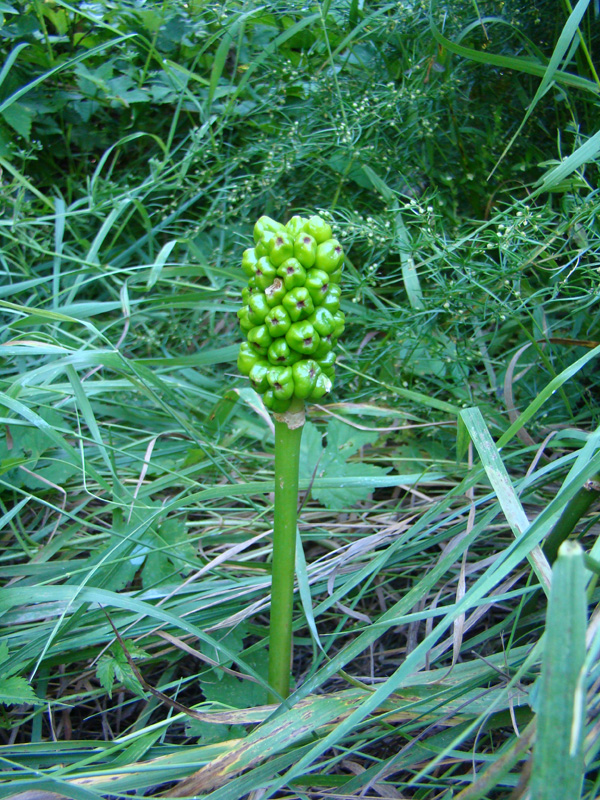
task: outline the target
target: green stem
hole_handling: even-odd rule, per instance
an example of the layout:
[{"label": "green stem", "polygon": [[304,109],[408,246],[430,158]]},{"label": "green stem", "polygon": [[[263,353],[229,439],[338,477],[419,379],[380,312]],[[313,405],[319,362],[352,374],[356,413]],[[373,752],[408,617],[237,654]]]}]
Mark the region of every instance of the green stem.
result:
[{"label": "green stem", "polygon": [[581,489],[568,502],[554,527],[548,536],[542,549],[551,564],[556,560],[559,547],[570,535],[581,518],[595,501],[600,497],[600,475],[595,475],[591,480],[587,481]]},{"label": "green stem", "polygon": [[40,0],[34,0],[35,11],[42,30],[48,54],[49,62],[50,67],[54,66],[55,61],[44,16],[41,10],[40,4]]},{"label": "green stem", "polygon": [[274,691],[271,700],[276,701],[278,697],[286,698],[289,692],[291,661],[293,595],[297,517],[300,444],[302,433],[302,423],[297,427],[289,427],[287,423],[303,414],[303,401],[294,402],[288,413],[275,420],[275,501],[269,651],[269,683]]}]

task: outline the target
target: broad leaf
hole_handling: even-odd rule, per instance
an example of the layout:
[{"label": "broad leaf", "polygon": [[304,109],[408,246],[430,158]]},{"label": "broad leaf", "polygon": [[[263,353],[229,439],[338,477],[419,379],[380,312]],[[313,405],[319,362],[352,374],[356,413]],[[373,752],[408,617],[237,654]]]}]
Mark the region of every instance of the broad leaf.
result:
[{"label": "broad leaf", "polygon": [[0,678],[0,703],[7,705],[34,704],[42,705],[46,702],[37,697],[26,679],[16,676],[6,678]]},{"label": "broad leaf", "polygon": [[[350,462],[346,460],[366,445],[371,444],[377,439],[379,434],[375,431],[360,431],[333,418],[327,429],[327,447],[323,447],[321,434],[311,422],[306,423],[301,445],[300,466],[300,474],[301,478],[324,477],[333,478],[340,477],[371,478],[385,475],[390,470],[360,462]],[[312,494],[314,498],[328,508],[335,509],[354,504],[367,498],[373,490],[371,485],[346,487],[342,484],[337,489],[313,487]]]},{"label": "broad leaf", "polygon": [[[240,679],[226,673],[220,680],[213,670],[211,677],[200,682],[205,699],[236,708],[249,708],[265,704],[267,700],[267,693],[266,689],[253,681]],[[267,672],[267,655],[266,651],[244,655],[244,662],[258,673],[266,678]]]}]

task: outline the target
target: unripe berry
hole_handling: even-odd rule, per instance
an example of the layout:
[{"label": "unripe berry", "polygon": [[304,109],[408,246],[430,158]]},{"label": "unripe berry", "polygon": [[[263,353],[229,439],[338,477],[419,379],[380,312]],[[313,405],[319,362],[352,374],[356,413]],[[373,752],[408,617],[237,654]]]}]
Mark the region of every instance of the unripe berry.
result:
[{"label": "unripe berry", "polygon": [[294,398],[317,402],[330,392],[334,375],[335,353],[333,347],[344,329],[344,315],[340,309],[340,286],[344,257],[342,245],[333,237],[331,227],[320,217],[315,215],[307,219],[295,215],[285,226],[266,216],[261,217],[254,226],[255,247],[244,250],[241,266],[248,277],[248,285],[243,291],[243,306],[237,314],[246,339],[239,349],[238,366],[241,373],[248,376],[253,389],[263,395],[264,404],[275,413],[285,413]]}]

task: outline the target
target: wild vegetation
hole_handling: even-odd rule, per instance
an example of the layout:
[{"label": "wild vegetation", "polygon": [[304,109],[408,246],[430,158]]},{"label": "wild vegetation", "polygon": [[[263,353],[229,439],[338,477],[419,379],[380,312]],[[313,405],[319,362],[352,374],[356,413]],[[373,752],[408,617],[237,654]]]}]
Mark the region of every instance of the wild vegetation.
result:
[{"label": "wild vegetation", "polygon": [[[0,577],[0,711],[1,797],[36,788],[76,799],[162,795],[225,799],[381,797],[434,800],[600,798],[598,714],[600,423],[599,20],[595,3],[503,0],[297,3],[2,0],[0,88],[0,417]],[[282,706],[268,705],[267,644],[271,577],[274,446],[272,418],[235,364],[241,339],[237,316],[247,278],[239,264],[261,214],[283,220],[315,213],[327,220],[346,251],[342,305],[346,320],[333,392],[309,407],[301,448],[291,696]]]}]

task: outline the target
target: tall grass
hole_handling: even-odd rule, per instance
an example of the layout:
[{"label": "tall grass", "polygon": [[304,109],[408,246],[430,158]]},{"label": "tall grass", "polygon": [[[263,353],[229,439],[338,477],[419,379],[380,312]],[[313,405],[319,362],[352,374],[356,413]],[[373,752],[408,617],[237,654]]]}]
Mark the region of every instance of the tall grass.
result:
[{"label": "tall grass", "polygon": [[[598,514],[593,504],[574,530],[587,558],[569,590],[558,588],[541,548],[570,500],[600,472],[597,356],[600,352],[596,27],[589,2],[550,15],[547,4],[451,3],[326,3],[305,9],[297,4],[69,4],[60,2],[4,5],[0,81],[1,251],[0,518],[2,525],[0,683],[3,797],[29,789],[47,789],[76,799],[165,793],[220,798],[374,796],[437,799],[526,797],[531,747],[544,751],[549,702],[544,678],[561,613],[545,617],[552,588],[588,634],[576,691],[587,697],[577,743],[584,799],[597,798]],[[349,321],[334,397],[311,409],[303,446],[294,631],[295,690],[283,707],[267,706],[266,648],[270,584],[274,432],[256,396],[236,371],[241,253],[261,212],[282,218],[313,208],[327,214],[349,253],[343,308]],[[534,785],[554,786],[556,760],[533,758]]]}]

